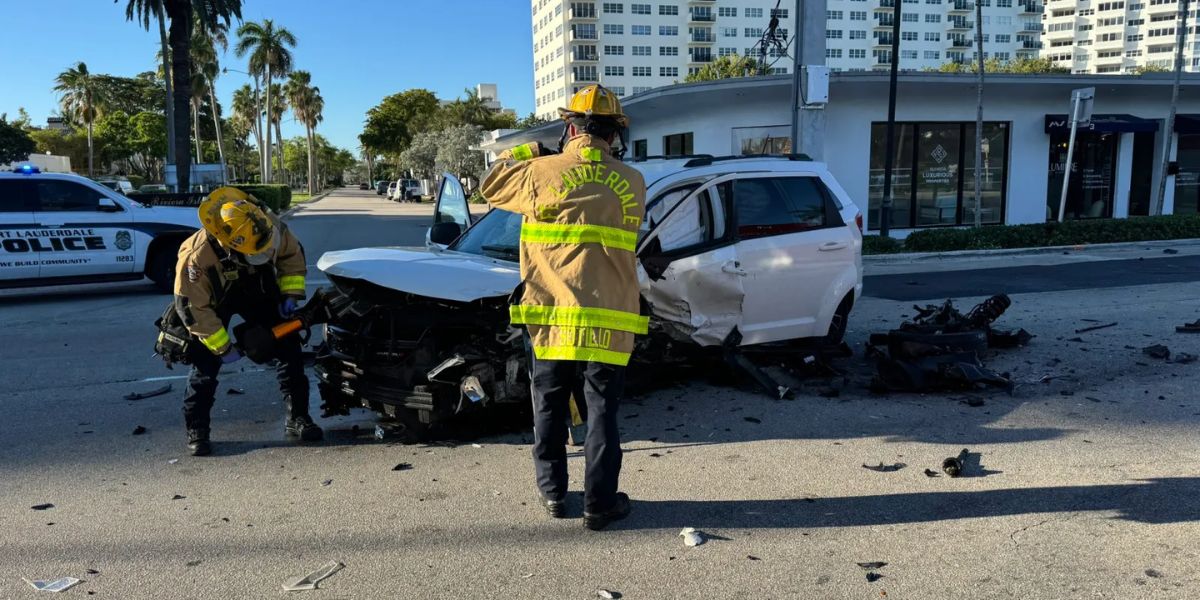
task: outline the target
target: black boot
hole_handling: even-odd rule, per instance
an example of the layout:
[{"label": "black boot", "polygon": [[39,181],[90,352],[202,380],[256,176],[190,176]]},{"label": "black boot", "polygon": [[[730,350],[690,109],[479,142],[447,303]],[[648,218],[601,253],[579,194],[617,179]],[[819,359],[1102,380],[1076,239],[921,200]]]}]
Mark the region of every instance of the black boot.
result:
[{"label": "black boot", "polygon": [[600,513],[592,513],[585,511],[584,516],[584,524],[586,528],[594,531],[598,531],[603,529],[613,522],[626,518],[631,513],[631,506],[629,498],[626,494],[618,491],[614,505],[609,509]]},{"label": "black boot", "polygon": [[188,429],[188,447],[189,451],[192,456],[206,456],[211,454],[212,450],[211,444],[209,438],[209,429]]},{"label": "black boot", "polygon": [[291,439],[298,439],[303,442],[316,442],[323,439],[323,430],[314,423],[308,413],[307,396],[299,396],[287,395],[283,399],[288,412],[285,426],[285,436]]}]

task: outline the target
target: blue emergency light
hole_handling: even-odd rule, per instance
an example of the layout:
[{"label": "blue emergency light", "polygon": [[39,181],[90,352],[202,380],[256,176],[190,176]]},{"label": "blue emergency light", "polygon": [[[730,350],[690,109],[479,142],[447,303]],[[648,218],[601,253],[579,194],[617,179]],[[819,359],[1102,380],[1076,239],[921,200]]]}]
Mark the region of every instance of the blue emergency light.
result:
[{"label": "blue emergency light", "polygon": [[37,167],[30,164],[26,164],[18,167],[13,170],[14,172],[19,173],[26,175],[38,174],[40,171]]}]

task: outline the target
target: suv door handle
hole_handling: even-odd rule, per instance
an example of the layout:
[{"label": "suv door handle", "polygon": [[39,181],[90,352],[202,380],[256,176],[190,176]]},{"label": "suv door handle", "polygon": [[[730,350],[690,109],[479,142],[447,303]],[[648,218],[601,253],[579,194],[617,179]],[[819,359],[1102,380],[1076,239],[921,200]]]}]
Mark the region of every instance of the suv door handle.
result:
[{"label": "suv door handle", "polygon": [[740,276],[746,276],[749,274],[743,269],[739,268],[736,262],[731,261],[726,263],[722,266],[722,273],[732,274]]},{"label": "suv door handle", "polygon": [[845,242],[828,242],[818,247],[819,251],[834,251],[844,249],[849,247],[849,244]]}]

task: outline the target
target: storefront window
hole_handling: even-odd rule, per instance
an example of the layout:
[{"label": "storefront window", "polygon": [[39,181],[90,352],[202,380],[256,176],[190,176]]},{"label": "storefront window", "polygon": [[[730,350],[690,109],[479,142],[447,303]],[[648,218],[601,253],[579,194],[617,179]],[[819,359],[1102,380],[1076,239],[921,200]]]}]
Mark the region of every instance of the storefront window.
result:
[{"label": "storefront window", "polygon": [[[911,123],[897,123],[895,128],[896,154],[893,168],[892,187],[893,205],[891,222],[893,227],[910,228],[912,195],[913,151],[913,133],[915,125]],[[871,152],[869,178],[869,221],[871,229],[878,229],[880,222],[880,210],[883,196],[885,171],[886,123],[874,123],[872,127]]]},{"label": "storefront window", "polygon": [[[983,142],[981,150],[982,164],[981,177],[980,221],[984,224],[997,224],[1002,222],[1005,158],[1007,154],[1007,123],[986,123],[983,127]],[[965,165],[963,187],[963,215],[962,220],[964,224],[973,224],[975,220],[974,180],[975,176],[975,126],[971,125],[966,128],[967,135],[964,149],[965,155],[963,161]]]},{"label": "storefront window", "polygon": [[769,126],[765,127],[733,128],[733,153],[743,155],[777,155],[788,154],[792,153],[790,126]]},{"label": "storefront window", "polygon": [[[1068,185],[1065,219],[1111,218],[1113,214],[1113,190],[1119,134],[1110,132],[1081,132],[1077,134],[1073,160],[1072,175]],[[1057,220],[1061,198],[1064,166],[1068,149],[1069,135],[1056,133],[1051,135],[1050,152],[1050,173],[1047,200],[1047,220]]]},{"label": "storefront window", "polygon": [[1180,134],[1178,138],[1177,159],[1179,170],[1175,177],[1174,214],[1197,214],[1200,210],[1200,134]]},{"label": "storefront window", "polygon": [[[926,227],[969,224],[974,224],[974,154],[975,122],[949,122],[945,123],[896,123],[897,145],[893,179],[893,195],[892,226],[896,228]],[[984,129],[981,216],[983,223],[1002,223],[1004,218],[1007,171],[1008,123],[985,122]],[[886,123],[873,123],[869,186],[870,228],[876,231],[879,227],[884,175]]]},{"label": "storefront window", "polygon": [[960,195],[960,157],[961,125],[956,123],[943,124],[929,124],[921,126],[918,139],[916,195],[917,209],[917,227],[957,224],[958,203]]}]

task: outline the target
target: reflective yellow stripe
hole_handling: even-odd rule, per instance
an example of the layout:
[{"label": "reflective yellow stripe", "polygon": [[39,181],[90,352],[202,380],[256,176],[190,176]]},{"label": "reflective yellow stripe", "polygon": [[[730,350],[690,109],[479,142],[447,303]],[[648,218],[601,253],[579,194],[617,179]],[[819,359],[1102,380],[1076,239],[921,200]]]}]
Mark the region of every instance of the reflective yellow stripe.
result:
[{"label": "reflective yellow stripe", "polygon": [[535,357],[539,360],[568,360],[598,362],[622,366],[626,366],[631,358],[631,354],[602,349],[565,346],[539,347],[534,346]]},{"label": "reflective yellow stripe", "polygon": [[230,342],[230,337],[226,329],[222,327],[215,333],[209,336],[200,338],[202,343],[213,353],[218,353],[226,347]]},{"label": "reflective yellow stripe", "polygon": [[601,162],[602,158],[602,152],[599,148],[585,147],[580,150],[580,157],[590,162]]},{"label": "reflective yellow stripe", "polygon": [[577,225],[538,223],[526,223],[522,225],[521,242],[550,244],[559,243],[598,243],[606,247],[634,252],[636,248],[637,233],[612,227],[593,225]]},{"label": "reflective yellow stripe", "polygon": [[649,318],[635,313],[601,308],[540,306],[536,305],[512,305],[509,310],[512,324],[538,325],[572,327],[596,327],[629,332],[637,334],[647,334]]},{"label": "reflective yellow stripe", "polygon": [[285,292],[304,291],[305,287],[305,275],[291,275],[289,276],[283,276],[279,278],[278,283],[281,292]]},{"label": "reflective yellow stripe", "polygon": [[533,150],[529,147],[533,144],[524,144],[526,145],[515,146],[511,151],[512,158],[518,161],[528,160],[534,157]]}]

